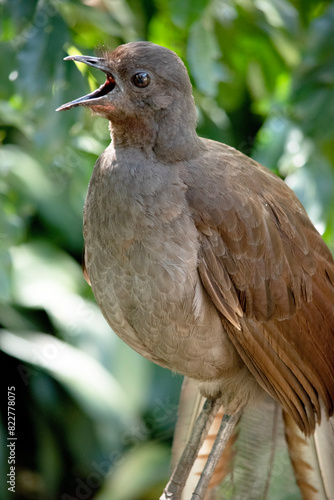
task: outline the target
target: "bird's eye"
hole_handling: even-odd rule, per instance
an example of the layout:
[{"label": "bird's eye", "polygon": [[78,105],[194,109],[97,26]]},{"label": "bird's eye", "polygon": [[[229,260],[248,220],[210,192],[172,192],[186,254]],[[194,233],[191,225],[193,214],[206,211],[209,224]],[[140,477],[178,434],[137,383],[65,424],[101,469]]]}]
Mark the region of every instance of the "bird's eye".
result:
[{"label": "bird's eye", "polygon": [[131,81],[133,85],[139,88],[144,88],[148,86],[150,84],[151,80],[150,76],[148,73],[144,72],[139,72],[132,76]]}]

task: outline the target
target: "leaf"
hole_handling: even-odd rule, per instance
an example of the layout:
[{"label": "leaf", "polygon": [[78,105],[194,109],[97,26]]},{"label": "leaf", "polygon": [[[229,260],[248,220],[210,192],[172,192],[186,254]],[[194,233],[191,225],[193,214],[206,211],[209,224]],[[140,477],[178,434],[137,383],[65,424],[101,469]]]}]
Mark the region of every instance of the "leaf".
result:
[{"label": "leaf", "polygon": [[213,31],[210,26],[205,25],[201,20],[193,24],[190,30],[187,51],[188,60],[191,73],[195,80],[197,87],[204,93],[210,96],[216,96],[219,82],[227,79],[227,73],[223,63],[218,61],[221,56],[220,50]]},{"label": "leaf", "polygon": [[188,27],[193,23],[201,16],[202,16],[205,9],[209,2],[209,0],[186,0],[182,1],[174,0],[170,0],[168,3],[171,18],[175,25],[183,28]]},{"label": "leaf", "polygon": [[314,20],[311,25],[302,61],[297,70],[294,79],[291,100],[294,104],[297,116],[301,123],[306,134],[311,135],[321,142],[325,140],[334,140],[333,124],[334,116],[334,59],[331,41],[334,27],[334,6],[330,4],[323,16]]},{"label": "leaf", "polygon": [[127,453],[126,453],[120,462],[115,464],[113,469],[112,474],[96,497],[96,500],[108,500],[111,498],[114,500],[131,500],[136,499],[155,500],[161,492],[165,481],[167,480],[166,473],[168,469],[170,455],[167,447],[159,443],[145,443],[140,441]]},{"label": "leaf", "polygon": [[[53,237],[57,234],[57,232],[65,236],[67,244],[80,250],[82,245],[81,215],[79,211],[75,212],[70,204],[67,194],[63,186],[64,174],[58,179],[52,177],[54,172],[50,169],[45,169],[42,164],[18,146],[6,145],[0,149],[0,159],[1,169],[6,175],[8,184],[19,194],[20,200],[25,199],[34,205],[35,210],[38,209],[40,217],[45,220],[47,224],[54,228]],[[71,157],[68,155],[69,168],[79,161],[78,156]]]},{"label": "leaf", "polygon": [[134,416],[133,407],[116,381],[96,360],[78,349],[52,336],[38,332],[15,333],[4,330],[0,330],[0,348],[7,354],[39,368],[48,373],[66,387],[71,394],[91,417],[95,418],[98,414],[100,419],[111,414],[121,422],[129,424]]},{"label": "leaf", "polygon": [[[56,73],[55,69],[63,56],[63,46],[68,40],[68,30],[62,19],[53,7],[49,12],[41,7],[36,13],[35,21],[28,29],[22,40],[23,45],[17,56],[19,77],[16,82],[19,91],[25,95],[35,96],[42,95],[51,87]],[[40,29],[41,25],[45,29]]]}]

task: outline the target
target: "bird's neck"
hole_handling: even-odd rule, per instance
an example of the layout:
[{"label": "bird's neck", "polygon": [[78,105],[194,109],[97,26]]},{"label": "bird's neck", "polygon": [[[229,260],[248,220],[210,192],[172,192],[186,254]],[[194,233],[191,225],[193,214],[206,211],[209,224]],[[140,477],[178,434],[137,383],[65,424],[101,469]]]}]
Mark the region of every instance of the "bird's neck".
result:
[{"label": "bird's neck", "polygon": [[142,116],[139,117],[135,116],[132,117],[126,116],[115,119],[115,116],[109,123],[109,127],[114,148],[116,149],[123,148],[139,149],[147,152],[152,149],[156,135],[154,124],[148,117]]},{"label": "bird's neck", "polygon": [[158,132],[154,148],[156,155],[165,161],[179,161],[188,160],[198,155],[201,149],[201,141],[196,132],[196,126],[197,118],[195,105],[192,95],[183,98],[175,100],[160,117]]},{"label": "bird's neck", "polygon": [[143,151],[147,154],[154,154],[160,161],[167,162],[183,161],[197,156],[202,148],[201,141],[196,132],[196,109],[185,102],[181,104],[173,105],[164,112],[158,113],[144,113],[130,118],[128,117],[110,122],[110,130],[114,148],[126,148],[137,149]]}]

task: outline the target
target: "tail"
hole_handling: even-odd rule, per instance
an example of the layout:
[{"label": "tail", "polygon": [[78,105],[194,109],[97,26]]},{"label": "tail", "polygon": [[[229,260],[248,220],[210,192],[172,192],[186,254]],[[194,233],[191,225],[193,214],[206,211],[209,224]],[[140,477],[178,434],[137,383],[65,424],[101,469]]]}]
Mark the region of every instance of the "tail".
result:
[{"label": "tail", "polygon": [[[317,427],[314,436],[306,439],[289,415],[283,415],[280,406],[267,394],[255,407],[246,409],[224,451],[210,483],[209,489],[205,500],[215,500],[227,498],[237,500],[266,500],[292,498],[307,500],[334,500],[334,419],[327,420],[324,414],[321,425]],[[194,422],[203,404],[203,399],[200,395],[195,382],[185,378],[182,389],[179,410],[179,416],[174,436],[173,451],[173,462],[177,462],[190,433]],[[181,500],[190,500],[212,445],[224,413],[222,407],[215,419],[205,440],[190,474]]]},{"label": "tail", "polygon": [[334,418],[332,417],[328,420],[323,413],[321,423],[318,427],[317,425],[314,435],[308,438],[303,435],[291,417],[284,412],[283,416],[285,425],[285,432],[289,450],[290,457],[296,480],[302,495],[303,500],[334,500]]},{"label": "tail", "polygon": [[[192,380],[185,378],[183,383],[180,400],[178,419],[174,435],[172,459],[174,467],[179,459],[190,434],[195,421],[203,406],[205,398],[200,395],[197,383]],[[189,500],[191,497],[210,453],[224,414],[223,408],[221,407],[213,421],[189,475],[188,479],[182,494],[182,500]],[[233,462],[234,446],[237,434],[233,434],[229,440],[226,446],[209,484],[205,500],[212,500],[217,499],[215,489],[223,480],[231,470],[231,466]]]}]

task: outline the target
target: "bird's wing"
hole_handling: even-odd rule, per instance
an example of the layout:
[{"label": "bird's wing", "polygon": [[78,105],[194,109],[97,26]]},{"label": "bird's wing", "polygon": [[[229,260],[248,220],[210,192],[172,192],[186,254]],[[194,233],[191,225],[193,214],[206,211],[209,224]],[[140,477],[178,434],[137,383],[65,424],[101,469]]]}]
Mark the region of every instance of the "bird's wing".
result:
[{"label": "bird's wing", "polygon": [[199,246],[198,270],[203,285],[222,316],[228,335],[245,363],[261,385],[292,415],[304,431],[309,432],[314,428],[314,411],[320,416],[318,396],[322,398],[329,413],[333,413],[334,383],[333,365],[334,359],[333,343],[334,323],[334,263],[328,248],[309,220],[302,206],[293,193],[279,178],[252,160],[226,146],[210,141],[206,141],[207,153],[187,165],[188,201],[198,230]]}]

